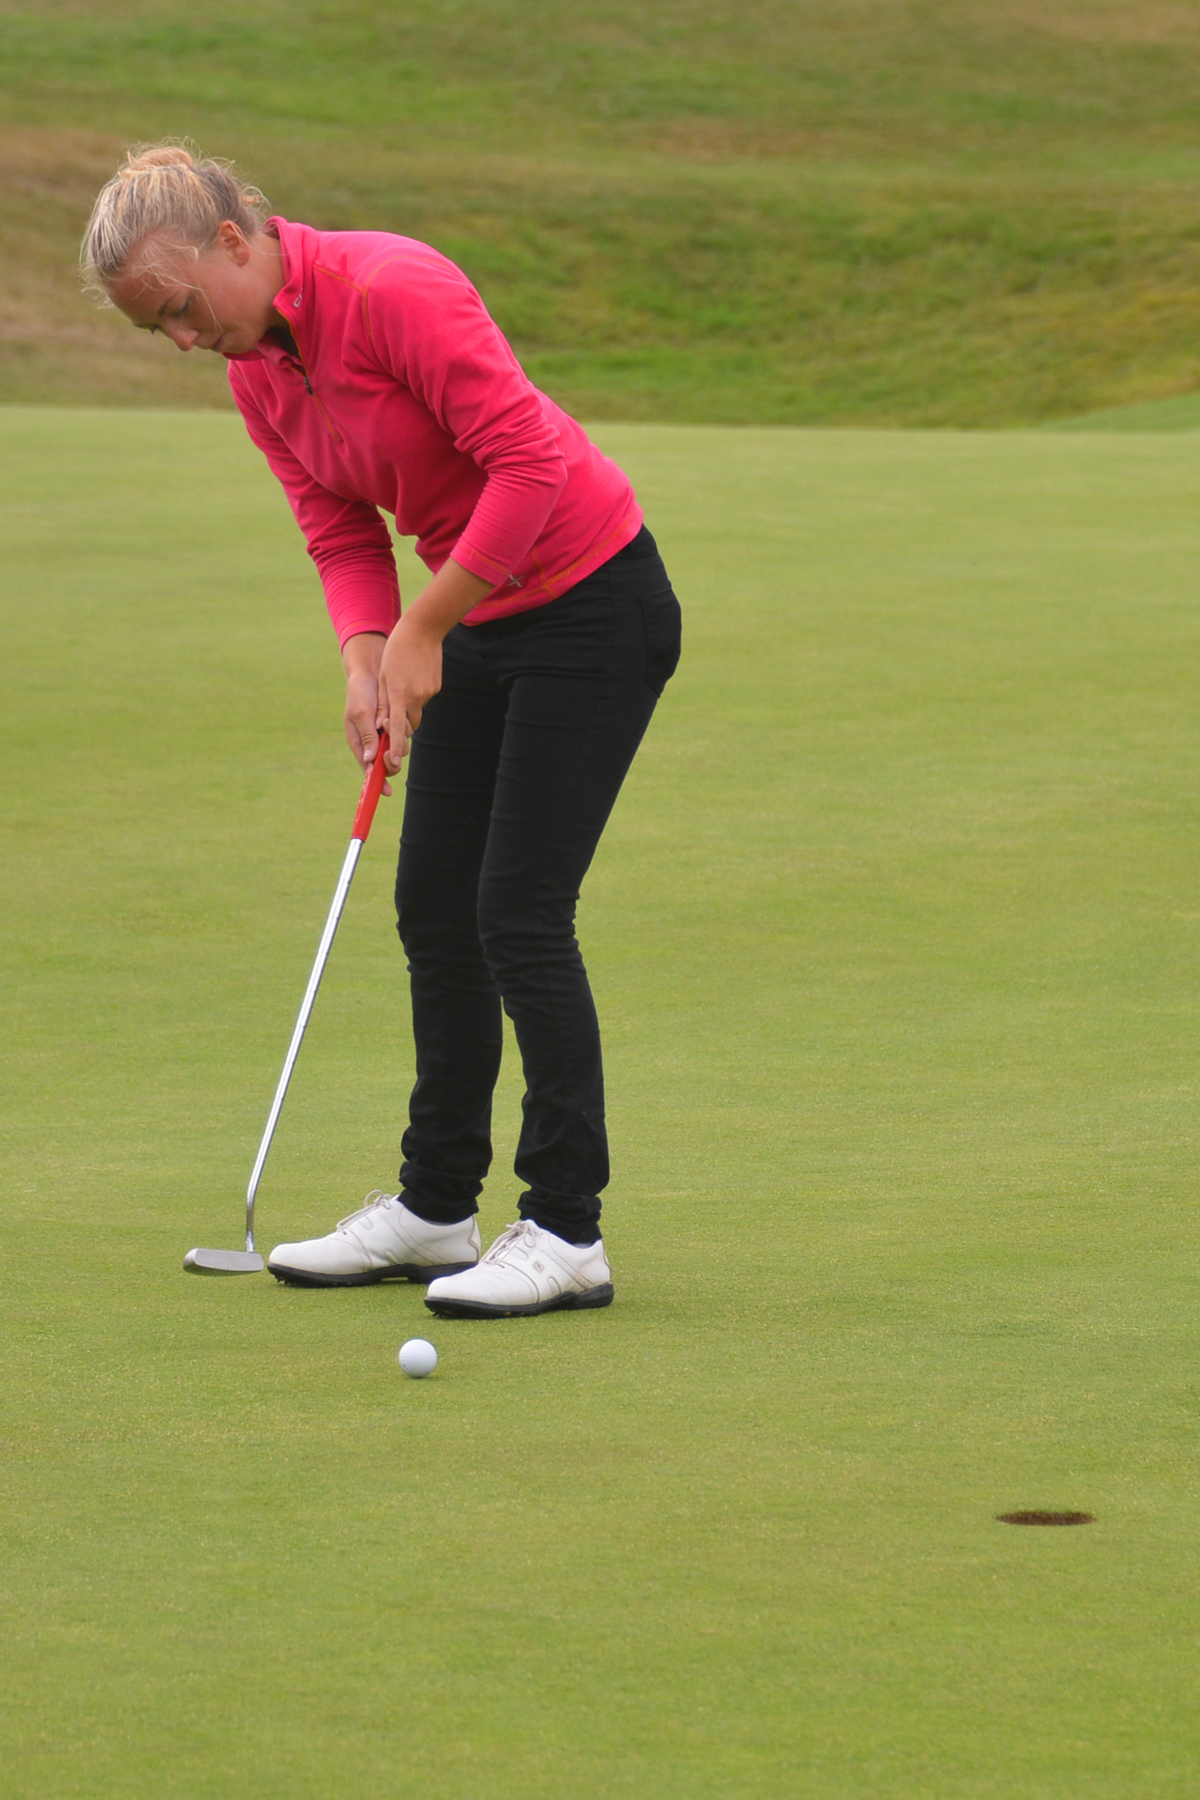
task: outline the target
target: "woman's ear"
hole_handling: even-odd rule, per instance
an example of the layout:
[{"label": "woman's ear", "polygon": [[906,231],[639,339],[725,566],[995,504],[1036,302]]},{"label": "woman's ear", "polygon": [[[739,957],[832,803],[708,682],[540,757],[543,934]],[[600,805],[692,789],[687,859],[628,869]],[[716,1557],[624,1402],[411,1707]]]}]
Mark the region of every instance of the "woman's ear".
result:
[{"label": "woman's ear", "polygon": [[224,220],[219,227],[217,234],[217,243],[224,253],[230,257],[238,267],[244,266],[250,257],[250,245],[242,229],[234,221]]}]

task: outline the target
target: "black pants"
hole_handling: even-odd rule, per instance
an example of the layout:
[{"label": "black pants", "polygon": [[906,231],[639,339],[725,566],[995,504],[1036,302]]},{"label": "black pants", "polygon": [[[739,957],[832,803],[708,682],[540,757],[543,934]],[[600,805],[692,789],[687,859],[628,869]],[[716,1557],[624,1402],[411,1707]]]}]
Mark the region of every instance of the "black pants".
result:
[{"label": "black pants", "polygon": [[409,966],[417,1069],[399,1179],[407,1206],[429,1221],[452,1222],[471,1215],[491,1160],[490,1113],[502,1048],[501,1004],[513,1022],[527,1084],[515,1170],[525,1185],[520,1214],[575,1243],[593,1242],[609,1172],[600,1041],[596,1014],[573,923],[580,887],[628,767],[680,653],[680,612],[653,538],[647,530],[596,572],[543,608],[481,625],[456,627],[445,640],[442,690],[427,705],[411,750],[397,880],[398,925]]}]

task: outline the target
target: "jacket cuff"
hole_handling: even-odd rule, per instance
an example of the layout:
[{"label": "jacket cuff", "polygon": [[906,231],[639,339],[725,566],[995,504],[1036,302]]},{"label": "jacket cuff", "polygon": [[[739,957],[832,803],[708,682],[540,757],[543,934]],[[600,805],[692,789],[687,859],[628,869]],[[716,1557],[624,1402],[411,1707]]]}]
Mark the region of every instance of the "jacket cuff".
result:
[{"label": "jacket cuff", "polygon": [[464,533],[450,551],[450,557],[457,563],[481,579],[489,582],[494,589],[509,580],[512,571],[495,557],[486,553],[470,543],[468,533]]}]

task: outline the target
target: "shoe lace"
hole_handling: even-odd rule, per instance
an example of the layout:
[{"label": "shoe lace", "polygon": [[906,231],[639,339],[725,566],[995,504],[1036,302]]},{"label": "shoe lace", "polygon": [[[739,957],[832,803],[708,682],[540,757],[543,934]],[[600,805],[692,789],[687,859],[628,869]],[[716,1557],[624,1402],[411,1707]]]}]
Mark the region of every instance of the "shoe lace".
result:
[{"label": "shoe lace", "polygon": [[495,1240],[481,1260],[486,1263],[500,1260],[505,1252],[523,1242],[532,1242],[538,1228],[531,1220],[520,1220],[507,1226],[503,1233]]},{"label": "shoe lace", "polygon": [[367,1216],[388,1203],[398,1198],[397,1194],[376,1189],[370,1191],[365,1198],[364,1203],[355,1211],[338,1221],[336,1229],[340,1230]]}]

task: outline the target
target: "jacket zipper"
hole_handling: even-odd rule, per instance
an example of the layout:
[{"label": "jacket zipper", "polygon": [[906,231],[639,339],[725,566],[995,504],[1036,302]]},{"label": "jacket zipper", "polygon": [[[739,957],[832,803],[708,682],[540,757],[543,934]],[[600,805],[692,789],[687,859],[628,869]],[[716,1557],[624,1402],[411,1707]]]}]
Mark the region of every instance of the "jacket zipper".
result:
[{"label": "jacket zipper", "polygon": [[343,442],[340,433],[334,428],[325,408],[315,395],[306,368],[298,356],[292,360],[302,377],[308,395],[312,398],[326,428],[333,441],[339,445]]}]

